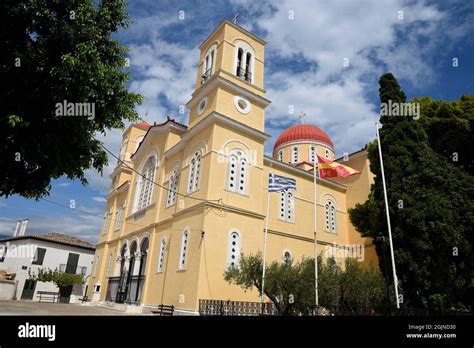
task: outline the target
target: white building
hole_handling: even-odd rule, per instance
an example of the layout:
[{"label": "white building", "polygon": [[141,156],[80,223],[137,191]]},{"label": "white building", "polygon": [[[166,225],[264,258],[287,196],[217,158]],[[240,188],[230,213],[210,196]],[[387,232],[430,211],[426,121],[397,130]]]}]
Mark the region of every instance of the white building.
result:
[{"label": "white building", "polygon": [[[0,268],[8,273],[16,273],[16,287],[14,300],[38,300],[37,293],[41,291],[59,292],[58,288],[51,282],[38,282],[29,280],[29,269],[37,275],[39,268],[56,269],[62,272],[78,274],[82,274],[87,282],[90,272],[96,246],[88,242],[72,236],[56,233],[29,235],[24,235],[26,225],[25,221],[20,221],[13,237],[1,240],[0,242],[3,246],[0,251]],[[85,293],[85,285],[78,284],[73,287],[70,300],[74,302]]]}]

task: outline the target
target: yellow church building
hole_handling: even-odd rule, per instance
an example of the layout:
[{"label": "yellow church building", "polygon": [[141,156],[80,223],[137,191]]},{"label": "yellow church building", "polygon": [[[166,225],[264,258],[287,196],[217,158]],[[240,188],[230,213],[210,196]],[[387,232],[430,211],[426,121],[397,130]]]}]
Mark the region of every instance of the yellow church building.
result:
[{"label": "yellow church building", "polygon": [[[107,206],[94,258],[93,270],[88,282],[88,295],[94,302],[125,303],[140,309],[161,304],[174,305],[177,311],[197,314],[201,299],[259,302],[257,290],[244,292],[240,287],[226,283],[222,274],[229,265],[238,265],[241,255],[263,251],[269,172],[296,180],[296,190],[270,193],[267,247],[267,263],[277,260],[283,262],[314,256],[313,195],[313,166],[316,154],[335,161],[335,150],[329,136],[318,127],[301,122],[285,130],[276,141],[272,157],[264,154],[264,144],[270,137],[265,131],[265,110],[271,102],[265,98],[264,80],[265,42],[232,22],[224,20],[201,45],[195,89],[187,106],[190,112],[187,126],[168,117],[167,122],[152,125],[142,122],[130,126],[124,131],[120,159],[111,175],[112,183],[106,198]],[[366,149],[362,149],[337,160],[360,171],[360,175],[335,180],[317,178],[317,253],[338,255],[354,246],[361,248],[364,263],[377,262],[372,239],[361,237],[349,220],[348,209],[366,200],[373,180],[369,167]]]}]

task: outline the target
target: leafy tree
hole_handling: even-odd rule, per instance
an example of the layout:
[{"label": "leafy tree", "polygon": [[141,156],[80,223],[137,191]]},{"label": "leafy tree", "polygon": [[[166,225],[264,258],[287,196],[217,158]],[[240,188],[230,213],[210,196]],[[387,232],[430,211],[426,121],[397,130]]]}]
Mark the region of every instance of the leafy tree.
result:
[{"label": "leafy tree", "polygon": [[[126,50],[111,35],[129,24],[124,0],[103,0],[99,2],[91,0],[59,1],[49,0],[5,0],[0,2],[0,78],[2,82],[0,92],[0,143],[2,178],[0,185],[0,196],[18,194],[28,198],[38,198],[49,193],[51,180],[64,175],[70,179],[79,179],[83,184],[87,184],[84,174],[85,170],[92,167],[101,171],[107,163],[107,157],[95,135],[98,131],[105,134],[107,129],[123,127],[123,120],[137,120],[134,106],[142,101],[141,95],[127,92]],[[57,117],[57,103],[94,103],[94,117]]]},{"label": "leafy tree", "polygon": [[[333,258],[324,259],[319,255],[318,262],[318,291],[319,301],[322,306],[342,306],[348,309],[364,306],[379,307],[383,305],[385,300],[385,293],[384,280],[381,274],[372,267],[365,268],[355,260],[347,258],[342,269]],[[265,295],[274,303],[275,307],[280,315],[302,314],[307,315],[313,313],[315,294],[314,282],[315,278],[314,269],[314,258],[303,258],[300,262],[282,263],[274,261],[267,266],[265,278]],[[224,278],[227,282],[239,285],[245,290],[249,290],[255,287],[260,294],[262,286],[261,282],[263,261],[261,252],[254,255],[242,256],[239,268],[229,268],[225,271]]]},{"label": "leafy tree", "polygon": [[47,282],[51,282],[55,284],[59,289],[67,288],[76,284],[84,284],[84,279],[82,275],[74,274],[59,272],[57,269],[53,270],[43,268],[39,269],[37,274],[30,271],[29,269],[29,279],[34,281]]},{"label": "leafy tree", "polygon": [[472,176],[474,173],[474,95],[463,95],[459,100],[451,101],[433,100],[429,97],[415,98],[411,101],[414,103],[420,103],[421,116],[420,121],[428,137],[431,148],[437,153],[444,157],[449,162],[462,168]]},{"label": "leafy tree", "polygon": [[[440,155],[441,149],[434,151],[430,146],[430,141],[422,121],[407,117],[383,116],[380,120],[384,127],[380,131],[395,254],[395,259],[400,288],[404,304],[408,306],[441,309],[456,307],[461,308],[470,306],[468,290],[473,284],[473,256],[474,204],[472,198],[474,194],[474,182],[472,177]],[[363,204],[359,204],[349,212],[351,221],[362,235],[374,238],[387,235],[387,230],[381,173],[377,146],[374,142],[368,148],[371,171],[375,174],[375,181],[367,201]],[[380,99],[382,103],[405,103],[406,97],[393,74],[385,74],[380,79]],[[377,253],[382,263],[386,243],[376,243]],[[381,263],[380,268],[388,279],[392,281],[392,270],[386,271]],[[385,255],[389,255],[386,248]]]}]

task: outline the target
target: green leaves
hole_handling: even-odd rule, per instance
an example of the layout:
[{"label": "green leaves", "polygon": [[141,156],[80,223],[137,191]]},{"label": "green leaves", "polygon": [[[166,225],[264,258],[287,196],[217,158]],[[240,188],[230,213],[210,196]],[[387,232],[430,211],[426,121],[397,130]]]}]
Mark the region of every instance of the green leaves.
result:
[{"label": "green leaves", "polygon": [[[332,258],[324,259],[320,256],[318,260],[318,275],[319,301],[322,306],[343,306],[347,308],[362,306],[379,307],[384,305],[386,300],[386,294],[383,276],[372,265],[369,269],[353,259],[347,259],[342,267]],[[274,261],[267,266],[265,280],[265,294],[274,304],[280,315],[311,315],[315,300],[315,283],[314,258],[304,258],[299,262],[288,264]],[[224,278],[227,282],[241,286],[244,290],[248,290],[254,287],[261,293],[262,261],[262,255],[260,252],[254,255],[242,256],[239,268],[230,268],[224,273]]]},{"label": "green leaves", "polygon": [[71,286],[75,284],[83,284],[84,282],[83,276],[76,274],[63,273],[58,271],[57,269],[54,270],[42,268],[39,269],[37,274],[33,273],[29,269],[29,279],[31,280],[43,282],[51,282],[55,284],[59,288],[65,288]]},{"label": "green leaves", "polygon": [[[380,131],[397,271],[404,307],[427,307],[435,309],[469,306],[469,288],[462,284],[473,283],[473,239],[474,221],[473,216],[474,178],[467,173],[472,169],[472,140],[472,128],[468,127],[473,117],[474,96],[463,96],[461,100],[452,102],[434,101],[429,98],[415,98],[411,103],[420,103],[421,118],[417,121],[407,117],[382,116],[383,127]],[[370,169],[376,176],[368,200],[349,211],[350,220],[362,235],[371,237],[388,236],[378,150],[375,143],[369,146]],[[404,102],[404,94],[393,75],[387,74],[380,78],[380,102],[391,100]],[[377,250],[381,268],[389,281],[393,281],[390,268],[385,271],[384,263],[389,262],[386,243],[377,243]],[[460,156],[460,162],[454,162],[452,155],[456,151]],[[403,207],[398,204],[402,199]]]},{"label": "green leaves", "polygon": [[[0,196],[18,194],[28,198],[39,198],[48,194],[51,180],[63,176],[81,180],[85,185],[84,171],[95,167],[100,173],[107,163],[107,157],[95,138],[96,132],[105,133],[108,129],[124,127],[124,120],[133,121],[138,120],[134,107],[144,99],[140,95],[128,92],[127,86],[130,75],[124,64],[127,50],[111,37],[118,30],[127,26],[130,21],[125,11],[126,5],[123,0],[105,0],[99,3],[91,0],[65,1],[19,1],[7,0],[0,2],[0,22],[2,26],[0,33],[0,80],[9,82],[0,92],[0,147],[2,154],[0,161],[3,179],[0,183]],[[55,104],[65,102],[95,104],[95,116],[92,120],[85,117],[57,117]],[[22,154],[21,161],[17,161],[18,153]]]}]

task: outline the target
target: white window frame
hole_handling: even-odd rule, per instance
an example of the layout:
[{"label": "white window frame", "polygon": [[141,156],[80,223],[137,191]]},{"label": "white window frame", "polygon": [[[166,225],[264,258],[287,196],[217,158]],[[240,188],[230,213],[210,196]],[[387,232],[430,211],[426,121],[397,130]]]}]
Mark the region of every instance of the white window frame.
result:
[{"label": "white window frame", "polygon": [[187,193],[188,194],[199,191],[200,179],[201,170],[202,162],[202,150],[195,150],[188,166],[189,174],[188,172]]},{"label": "white window frame", "polygon": [[[246,159],[246,151],[239,148],[232,150],[229,155],[228,160],[228,164],[226,182],[226,188],[228,191],[242,195],[246,195],[247,191],[249,174],[249,162],[247,157]],[[243,179],[243,183],[239,182]],[[243,161],[245,163],[242,165]]]},{"label": "white window frame", "polygon": [[164,269],[166,249],[167,240],[166,237],[162,237],[160,241],[160,246],[158,258],[158,264],[157,273],[162,273]]},{"label": "white window frame", "polygon": [[[228,268],[232,267],[232,263],[234,263],[234,267],[238,268],[240,267],[241,253],[241,236],[240,231],[236,229],[232,229],[229,233],[228,237],[227,254],[227,260],[226,267]],[[235,241],[236,245],[231,244],[234,240],[235,238]],[[235,259],[232,258],[232,256],[235,256]],[[236,249],[233,252],[232,249]],[[236,238],[233,237],[236,236]]]},{"label": "white window frame", "polygon": [[95,278],[97,275],[98,267],[100,259],[100,258],[97,254],[96,258],[96,262],[94,266],[93,277]]},{"label": "white window frame", "polygon": [[203,65],[202,72],[203,76],[209,68],[211,70],[209,76],[211,76],[214,72],[214,64],[216,59],[216,55],[217,45],[213,44],[208,50],[203,60]]},{"label": "white window frame", "polygon": [[125,203],[123,202],[119,207],[116,213],[114,231],[116,231],[120,230],[122,224],[123,216],[125,208]]},{"label": "white window frame", "polygon": [[152,204],[152,200],[155,174],[158,167],[157,162],[156,156],[152,155],[148,156],[143,167],[141,171],[140,170],[141,175],[138,175],[138,178],[136,182],[136,188],[133,213],[145,208]]},{"label": "white window frame", "polygon": [[189,228],[185,228],[183,232],[182,233],[182,238],[181,242],[180,255],[178,267],[178,270],[185,270],[186,268],[186,264],[187,254],[189,250]]},{"label": "white window frame", "polygon": [[256,56],[254,51],[248,43],[244,41],[241,41],[235,44],[234,67],[234,73],[237,77],[237,68],[239,67],[238,60],[238,55],[239,49],[242,49],[243,53],[242,54],[242,59],[240,68],[243,69],[245,68],[247,57],[247,53],[250,53],[251,55],[250,59],[249,68],[251,75],[250,81],[246,81],[253,84],[254,82],[254,70],[255,60]]},{"label": "white window frame", "polygon": [[110,272],[112,263],[112,260],[113,254],[111,253],[110,252],[107,266],[106,275],[106,277],[109,277],[110,276]]},{"label": "white window frame", "polygon": [[326,159],[330,159],[330,153],[329,149],[325,149],[325,157]]},{"label": "white window frame", "polygon": [[297,146],[293,146],[291,150],[291,155],[292,163],[298,163],[299,161],[299,148]]},{"label": "white window frame", "polygon": [[279,161],[283,161],[283,150],[281,149],[279,150],[278,151],[278,159]]},{"label": "white window frame", "polygon": [[285,249],[283,252],[282,258],[284,263],[287,263],[287,261],[285,257],[286,254],[288,253],[290,256],[290,262],[289,262],[290,264],[293,260],[293,254],[289,249]]},{"label": "white window frame", "polygon": [[279,211],[279,220],[290,223],[295,223],[295,193],[293,189],[288,190],[284,190],[279,192],[280,196]]},{"label": "white window frame", "polygon": [[329,233],[336,234],[337,234],[337,207],[335,201],[332,199],[327,199],[324,204],[324,211],[325,227],[325,231]]},{"label": "white window frame", "polygon": [[179,185],[180,173],[179,168],[175,167],[169,179],[168,186],[166,202],[165,207],[167,208],[172,206],[176,204],[178,193]]},{"label": "white window frame", "polygon": [[314,145],[310,145],[309,150],[309,162],[311,163],[315,163],[316,159],[316,152],[317,154],[316,146]]}]

